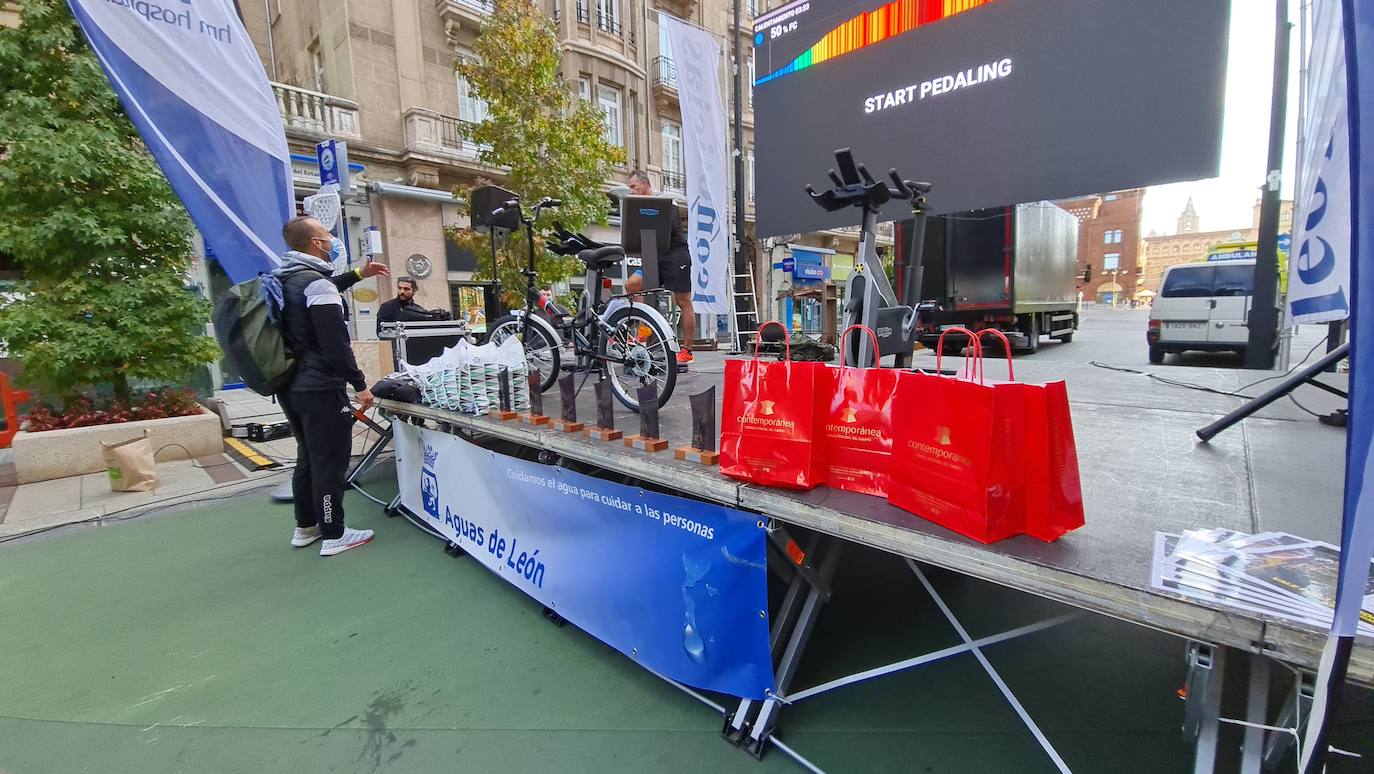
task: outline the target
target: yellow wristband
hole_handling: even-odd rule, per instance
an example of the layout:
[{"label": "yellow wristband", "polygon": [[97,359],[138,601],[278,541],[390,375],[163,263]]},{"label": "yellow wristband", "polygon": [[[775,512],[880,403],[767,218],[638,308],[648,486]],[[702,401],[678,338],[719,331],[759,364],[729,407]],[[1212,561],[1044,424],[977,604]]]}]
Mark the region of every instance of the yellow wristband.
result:
[{"label": "yellow wristband", "polygon": [[360,268],[355,268],[353,271],[357,276],[360,280],[364,278],[362,272]]}]

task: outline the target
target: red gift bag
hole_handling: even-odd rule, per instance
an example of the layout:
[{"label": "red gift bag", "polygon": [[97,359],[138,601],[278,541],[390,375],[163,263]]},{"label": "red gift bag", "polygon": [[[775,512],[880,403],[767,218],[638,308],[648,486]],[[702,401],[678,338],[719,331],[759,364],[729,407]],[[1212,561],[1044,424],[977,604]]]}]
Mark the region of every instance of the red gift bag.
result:
[{"label": "red gift bag", "polygon": [[[784,337],[788,359],[781,362],[763,362],[758,359],[758,341],[762,336],[756,336],[756,350],[753,360],[727,360],[725,369],[720,453],[721,471],[725,475],[758,484],[796,489],[810,489],[821,482],[820,464],[814,448],[815,428],[824,399],[818,397],[827,380],[826,364],[813,362],[791,362],[789,345]],[[769,321],[760,326],[759,331],[770,325],[783,326],[777,321]]]},{"label": "red gift bag", "polygon": [[1032,388],[1028,394],[1026,456],[1037,463],[1028,471],[1024,532],[1048,543],[1084,525],[1084,513],[1075,442],[1065,382],[1057,381],[1039,385],[1027,385]]},{"label": "red gift bag", "polygon": [[[888,500],[896,506],[986,544],[1018,534],[1023,531],[1026,475],[1021,463],[1026,439],[1026,386],[1017,383],[983,384],[981,344],[977,336],[967,329],[953,328],[945,332],[961,332],[969,337],[972,362],[964,369],[970,380],[919,373],[901,373],[894,403],[894,436]],[[937,355],[937,372],[942,364]]]},{"label": "red gift bag", "polygon": [[[827,368],[831,396],[825,408],[819,431],[820,453],[823,463],[823,482],[830,487],[883,497],[887,496],[892,443],[892,406],[899,372],[891,369],[850,367],[842,365],[838,368]],[[879,352],[876,333],[866,326],[852,324],[840,337],[840,351],[844,352],[845,337],[852,331],[861,330],[873,338],[873,352]]]},{"label": "red gift bag", "polygon": [[[1060,380],[1041,384],[1022,383],[1021,398],[1024,402],[1024,436],[1019,446],[1024,465],[1024,501],[1021,506],[1025,533],[1049,543],[1084,524],[1084,515],[1075,444],[1065,382]],[[1001,338],[1007,354],[1009,379],[1013,379],[1010,344],[1000,331],[987,329],[979,332],[979,337],[990,334]],[[1006,389],[1006,384],[984,381],[998,389]]]},{"label": "red gift bag", "polygon": [[[1059,380],[1040,384],[1023,383],[1022,398],[1025,402],[1024,438],[1021,445],[1025,468],[1024,533],[1050,543],[1085,523],[1075,443],[1065,383]],[[1000,331],[986,329],[978,333],[979,337],[990,334],[1001,338],[1007,355],[1009,379],[1013,379],[1010,344]]]}]

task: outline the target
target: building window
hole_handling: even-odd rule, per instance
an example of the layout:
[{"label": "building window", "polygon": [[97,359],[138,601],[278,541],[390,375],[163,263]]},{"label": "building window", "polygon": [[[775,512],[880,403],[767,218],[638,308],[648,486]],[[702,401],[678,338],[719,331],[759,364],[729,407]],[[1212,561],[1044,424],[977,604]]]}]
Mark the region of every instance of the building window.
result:
[{"label": "building window", "polygon": [[626,159],[631,169],[639,168],[637,149],[636,128],[638,121],[637,111],[638,105],[635,92],[631,91],[628,95],[626,107],[626,129],[625,134],[627,155]]},{"label": "building window", "polygon": [[747,184],[746,191],[748,199],[751,202],[755,200],[755,172],[754,161],[755,157],[754,148],[754,144],[749,144],[746,154],[745,172]]},{"label": "building window", "polygon": [[312,71],[315,91],[328,94],[325,70],[324,59],[317,40],[310,48],[310,52]]},{"label": "building window", "polygon": [[1109,202],[1114,201],[1118,198],[1116,194],[1108,194],[1104,196],[1104,200]]},{"label": "building window", "polygon": [[1117,271],[1119,268],[1119,253],[1109,253],[1104,255],[1103,260],[1103,268],[1104,272],[1108,272]]},{"label": "building window", "polygon": [[456,319],[461,319],[467,322],[471,331],[478,332],[486,332],[485,302],[482,286],[450,282],[449,286],[450,310]]},{"label": "building window", "polygon": [[459,112],[459,120],[470,123],[481,123],[487,119],[488,109],[486,101],[475,96],[470,84],[462,74],[455,73],[456,77]]},{"label": "building window", "polygon": [[603,121],[606,142],[617,147],[624,147],[624,143],[622,131],[621,94],[619,90],[606,86],[598,86],[598,104],[603,114]]},{"label": "building window", "polygon": [[671,43],[666,24],[659,24],[659,56],[667,59],[671,61],[672,57]]},{"label": "building window", "polygon": [[755,73],[755,58],[752,51],[748,59],[748,88],[747,92],[748,96],[748,105],[752,110],[754,95],[754,86],[756,78]]},{"label": "building window", "polygon": [[619,21],[619,2],[615,0],[597,0],[597,24],[598,28],[617,35],[621,34],[621,29]]},{"label": "building window", "polygon": [[1108,230],[1104,232],[1104,244],[1111,244],[1113,240],[1113,230]]},{"label": "building window", "polygon": [[682,137],[681,125],[675,122],[664,120],[661,125],[661,136],[663,148],[662,165],[664,176],[664,188],[678,190],[685,190]]},{"label": "building window", "polygon": [[582,99],[588,101],[591,99],[590,94],[590,78],[583,76],[578,78],[578,84],[579,94]]}]

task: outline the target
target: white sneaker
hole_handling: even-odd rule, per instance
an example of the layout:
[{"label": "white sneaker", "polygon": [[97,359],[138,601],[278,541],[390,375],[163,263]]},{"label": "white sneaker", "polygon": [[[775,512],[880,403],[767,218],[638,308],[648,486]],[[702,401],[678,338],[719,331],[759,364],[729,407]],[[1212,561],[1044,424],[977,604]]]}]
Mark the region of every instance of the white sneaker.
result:
[{"label": "white sneaker", "polygon": [[291,542],[292,547],[300,548],[308,546],[322,537],[318,526],[309,528],[295,528]]},{"label": "white sneaker", "polygon": [[336,539],[327,539],[322,542],[320,556],[332,556],[368,543],[373,539],[374,534],[373,530],[359,530],[346,528],[343,535]]}]

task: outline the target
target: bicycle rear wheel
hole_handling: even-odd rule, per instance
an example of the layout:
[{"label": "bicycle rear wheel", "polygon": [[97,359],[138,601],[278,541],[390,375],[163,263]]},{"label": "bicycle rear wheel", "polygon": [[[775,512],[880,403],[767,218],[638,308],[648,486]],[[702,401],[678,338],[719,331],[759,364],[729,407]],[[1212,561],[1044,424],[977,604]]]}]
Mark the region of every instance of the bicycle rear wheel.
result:
[{"label": "bicycle rear wheel", "polygon": [[[560,372],[560,342],[550,341],[547,335],[542,328],[532,322],[529,326],[529,339],[524,341],[527,364],[531,372],[538,372],[541,378],[540,387],[541,393],[548,390],[555,384]],[[524,325],[523,321],[515,315],[507,315],[497,319],[489,329],[488,342],[497,345],[512,337],[520,339]]]},{"label": "bicycle rear wheel", "polygon": [[612,329],[609,335],[601,337],[599,344],[600,354],[606,359],[605,364],[616,399],[636,413],[639,407],[638,388],[642,386],[655,387],[659,407],[665,405],[673,392],[677,374],[676,353],[669,345],[670,335],[655,318],[634,307],[626,306],[613,313],[607,321]]}]

